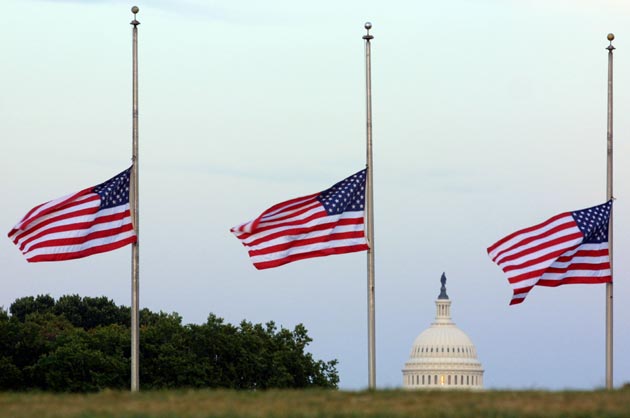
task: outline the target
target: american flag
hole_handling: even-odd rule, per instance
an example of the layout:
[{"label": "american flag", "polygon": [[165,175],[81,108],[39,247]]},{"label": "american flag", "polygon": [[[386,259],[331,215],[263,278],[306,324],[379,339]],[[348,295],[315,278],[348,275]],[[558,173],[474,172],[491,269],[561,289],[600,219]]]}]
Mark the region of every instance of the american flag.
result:
[{"label": "american flag", "polygon": [[129,199],[129,188],[131,167],[106,182],[34,207],[24,217],[9,233],[9,237],[26,257],[28,262],[59,261],[80,258],[99,253],[110,251],[135,242],[137,238],[131,222]]},{"label": "american flag", "polygon": [[308,258],[368,250],[364,228],[366,171],[365,169],[321,192],[279,203],[266,210],[254,220],[230,229],[248,250],[252,262],[257,269],[277,267],[295,261]]},{"label": "american flag", "polygon": [[536,285],[554,287],[566,284],[587,284],[608,283],[612,281],[608,241],[609,222],[612,206],[612,199],[606,203],[586,209],[559,214],[537,225],[515,232],[500,240],[487,249],[489,256],[506,274],[514,292],[510,305],[522,303],[530,290]]}]

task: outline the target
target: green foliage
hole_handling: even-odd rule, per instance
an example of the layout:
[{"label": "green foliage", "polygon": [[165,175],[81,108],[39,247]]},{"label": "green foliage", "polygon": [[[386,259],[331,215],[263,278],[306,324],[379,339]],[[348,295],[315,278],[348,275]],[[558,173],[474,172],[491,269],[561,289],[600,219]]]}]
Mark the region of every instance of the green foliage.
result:
[{"label": "green foliage", "polygon": [[[311,340],[305,327],[300,324],[292,331],[278,327],[272,322],[262,325],[244,321],[234,326],[211,314],[206,323],[199,325],[183,325],[181,317],[176,313],[152,312],[144,308],[140,315],[140,380],[143,389],[190,388],[226,388],[239,389],[304,388],[313,387],[336,388],[338,383],[337,360],[328,361],[314,360],[311,354],[305,351]],[[130,310],[104,297],[92,298],[75,295],[63,296],[56,301],[48,295],[17,299],[10,307],[10,315],[0,308],[0,390],[28,390],[33,389],[74,392],[87,392],[105,389],[127,389],[130,378]]]}]

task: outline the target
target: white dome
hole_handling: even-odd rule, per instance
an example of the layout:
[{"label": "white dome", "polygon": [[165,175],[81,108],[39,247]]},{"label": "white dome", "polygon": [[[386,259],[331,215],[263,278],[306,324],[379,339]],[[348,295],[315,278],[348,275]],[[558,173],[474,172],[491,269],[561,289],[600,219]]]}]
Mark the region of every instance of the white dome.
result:
[{"label": "white dome", "polygon": [[454,389],[458,388],[477,389],[483,388],[483,370],[477,356],[476,348],[469,337],[455,325],[450,316],[450,308],[451,302],[448,297],[445,286],[446,279],[443,273],[441,292],[436,302],[436,318],[430,327],[417,336],[413,344],[410,356],[403,370],[403,387],[410,389]]}]

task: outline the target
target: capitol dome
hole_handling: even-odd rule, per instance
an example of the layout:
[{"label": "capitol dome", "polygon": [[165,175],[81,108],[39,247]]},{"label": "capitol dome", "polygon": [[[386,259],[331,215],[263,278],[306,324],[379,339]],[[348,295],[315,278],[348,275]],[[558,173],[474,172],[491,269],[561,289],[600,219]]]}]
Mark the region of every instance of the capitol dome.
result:
[{"label": "capitol dome", "polygon": [[418,335],[414,341],[410,355],[403,370],[403,388],[408,389],[481,389],[483,385],[483,369],[477,357],[476,348],[466,333],[459,329],[451,319],[450,312],[451,301],[446,293],[446,278],[443,273],[441,280],[442,285],[440,294],[436,302],[436,318],[429,328]]}]

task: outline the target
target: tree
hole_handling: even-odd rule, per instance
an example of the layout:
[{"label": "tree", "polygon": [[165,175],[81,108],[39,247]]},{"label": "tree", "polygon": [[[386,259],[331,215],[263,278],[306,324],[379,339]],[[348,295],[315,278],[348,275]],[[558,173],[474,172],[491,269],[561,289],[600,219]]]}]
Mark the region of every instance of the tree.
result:
[{"label": "tree", "polygon": [[10,314],[23,322],[28,314],[37,313],[47,313],[54,307],[55,301],[50,295],[39,295],[35,297],[30,296],[16,299],[10,307]]},{"label": "tree", "polygon": [[[207,323],[183,325],[181,316],[176,313],[153,312],[144,308],[140,314],[140,380],[143,389],[199,387],[250,389],[324,387],[335,388],[338,383],[336,360],[325,362],[313,359],[312,355],[304,350],[312,340],[301,323],[292,331],[276,327],[275,323],[259,324],[243,321],[237,326],[226,323],[220,318],[210,313]],[[11,316],[0,308],[0,389],[20,390],[35,389],[59,391],[87,392],[110,388],[122,389],[129,386],[130,370],[130,350],[129,309],[103,297],[93,298],[75,295],[63,296],[56,301],[47,295],[17,299],[10,307]]]}]

